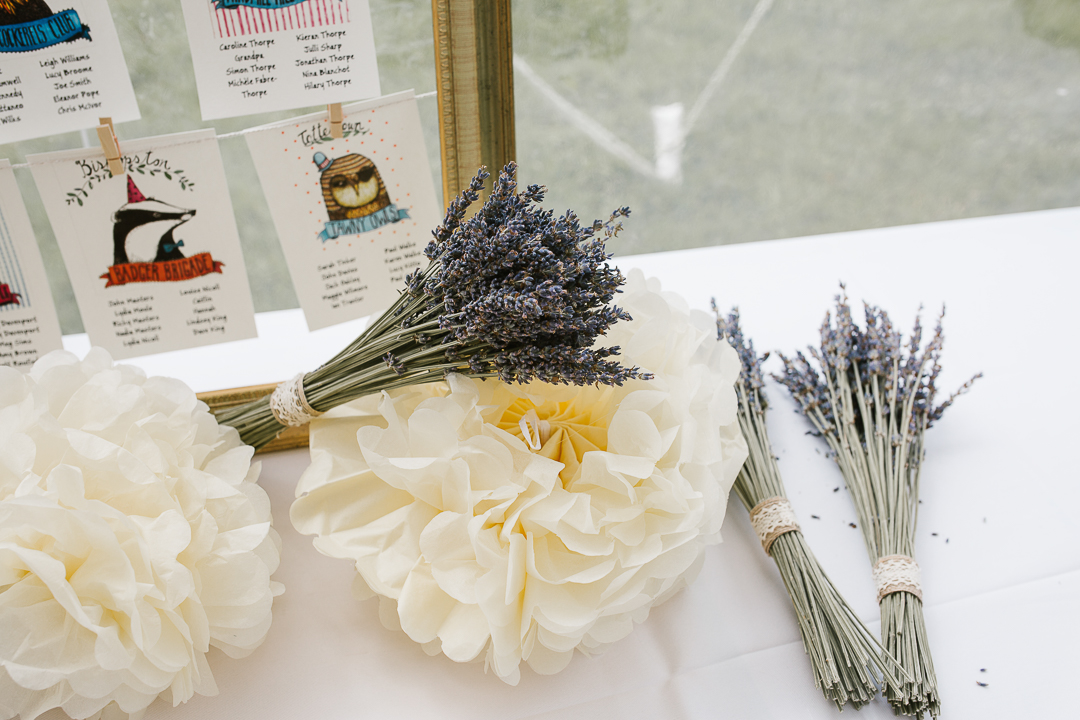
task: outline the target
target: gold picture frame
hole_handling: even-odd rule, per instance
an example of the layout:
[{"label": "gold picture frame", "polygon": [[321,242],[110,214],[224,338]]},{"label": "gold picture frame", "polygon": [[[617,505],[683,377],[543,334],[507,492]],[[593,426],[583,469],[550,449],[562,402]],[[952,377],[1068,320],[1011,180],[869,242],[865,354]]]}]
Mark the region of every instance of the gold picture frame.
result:
[{"label": "gold picture frame", "polygon": [[432,0],[444,199],[455,197],[467,186],[481,165],[496,173],[515,156],[512,31],[510,0]]},{"label": "gold picture frame", "polygon": [[[512,33],[510,0],[431,0],[435,47],[437,92],[444,199],[455,198],[469,183],[479,166],[485,166],[495,173],[515,157]],[[246,403],[272,393],[277,384],[268,384],[198,393],[198,397],[215,412]],[[273,441],[257,452],[267,452],[308,446],[308,427],[288,427]]]}]

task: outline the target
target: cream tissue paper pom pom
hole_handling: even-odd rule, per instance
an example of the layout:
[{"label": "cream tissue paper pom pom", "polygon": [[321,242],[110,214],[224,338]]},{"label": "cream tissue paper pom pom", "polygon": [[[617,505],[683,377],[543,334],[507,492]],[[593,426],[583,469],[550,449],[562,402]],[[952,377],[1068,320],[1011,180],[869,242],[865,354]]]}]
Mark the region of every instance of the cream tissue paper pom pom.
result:
[{"label": "cream tissue paper pom pom", "polygon": [[656,606],[692,580],[702,564],[704,547],[718,542],[729,490],[748,452],[737,423],[734,384],[741,367],[734,349],[716,339],[715,321],[703,312],[689,311],[681,297],[660,291],[659,282],[631,272],[621,304],[634,318],[614,325],[604,344],[622,346],[622,360],[655,374],[653,381],[633,380],[620,387],[568,387],[537,383],[521,386],[451,375],[446,382],[370,396],[341,407],[311,424],[312,463],[300,482],[290,516],[299,532],[315,535],[314,545],[321,553],[355,562],[357,596],[379,595],[383,624],[400,629],[430,652],[461,662],[484,658],[487,667],[509,684],[519,682],[521,660],[538,673],[556,673],[568,664],[575,648],[589,655],[626,636]]},{"label": "cream tissue paper pom pom", "polygon": [[178,380],[145,376],[139,368],[115,364],[105,351],[93,348],[83,361],[63,351],[44,356],[28,374],[0,367],[0,718],[30,720],[55,707],[75,718],[137,718],[157,696],[174,704],[217,691],[205,656],[212,645],[233,657],[245,656],[262,643],[271,622],[271,605],[281,586],[269,579],[279,562],[280,540],[272,528],[269,498],[255,482],[260,469],[234,429],[220,426],[188,387]]}]

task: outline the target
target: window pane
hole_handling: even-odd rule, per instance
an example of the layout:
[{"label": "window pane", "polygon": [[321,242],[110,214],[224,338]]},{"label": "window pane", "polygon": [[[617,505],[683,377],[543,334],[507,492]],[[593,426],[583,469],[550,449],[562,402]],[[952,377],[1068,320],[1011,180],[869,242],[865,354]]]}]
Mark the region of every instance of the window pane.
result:
[{"label": "window pane", "polygon": [[574,208],[588,221],[626,203],[634,212],[614,250],[627,254],[1080,205],[1080,3],[1076,0],[821,0],[813,3],[763,0],[514,0],[516,147],[523,181],[548,184],[550,208]]}]

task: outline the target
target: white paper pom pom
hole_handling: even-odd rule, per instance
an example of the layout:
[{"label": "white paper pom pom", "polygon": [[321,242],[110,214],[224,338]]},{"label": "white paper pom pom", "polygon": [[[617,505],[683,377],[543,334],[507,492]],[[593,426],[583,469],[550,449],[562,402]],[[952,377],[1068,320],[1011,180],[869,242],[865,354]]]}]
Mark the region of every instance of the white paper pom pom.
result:
[{"label": "white paper pom pom", "polygon": [[217,424],[205,405],[179,380],[145,376],[139,368],[114,364],[105,351],[93,348],[82,362],[67,352],[54,352],[39,360],[28,375],[0,367],[0,718],[31,720],[49,709],[60,708],[73,718],[137,716],[158,696],[175,705],[199,694],[217,693],[206,655],[211,645],[236,658],[260,646],[270,625],[272,600],[282,587],[269,579],[279,563],[280,541],[272,527],[268,497],[256,483],[260,465],[251,463],[252,449],[241,444],[235,430]]},{"label": "white paper pom pom", "polygon": [[385,624],[400,628],[428,651],[460,662],[483,658],[488,668],[508,683],[517,683],[522,660],[539,673],[556,673],[567,665],[575,649],[589,655],[624,637],[652,608],[694,579],[707,545],[718,542],[728,492],[748,451],[738,428],[734,383],[741,366],[731,346],[717,341],[714,321],[703,313],[689,311],[682,300],[632,272],[620,303],[635,319],[615,324],[603,344],[622,346],[621,361],[655,374],[653,381],[633,380],[620,387],[569,387],[538,383],[523,386],[451,376],[447,382],[360,399],[312,422],[312,464],[301,480],[291,515],[299,532],[316,535],[315,545],[323,554],[353,560],[359,573],[357,595],[378,594]]}]

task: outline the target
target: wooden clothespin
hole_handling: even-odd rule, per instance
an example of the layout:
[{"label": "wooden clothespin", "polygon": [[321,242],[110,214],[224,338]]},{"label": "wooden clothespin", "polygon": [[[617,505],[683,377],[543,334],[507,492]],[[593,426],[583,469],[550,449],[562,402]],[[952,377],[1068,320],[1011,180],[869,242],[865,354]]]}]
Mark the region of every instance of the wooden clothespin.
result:
[{"label": "wooden clothespin", "polygon": [[337,139],[343,138],[343,120],[344,118],[341,103],[334,103],[328,105],[329,120],[331,137]]},{"label": "wooden clothespin", "polygon": [[111,118],[107,117],[101,117],[97,129],[99,140],[104,151],[110,174],[114,177],[124,173],[124,165],[121,159],[120,151],[113,124]]}]

